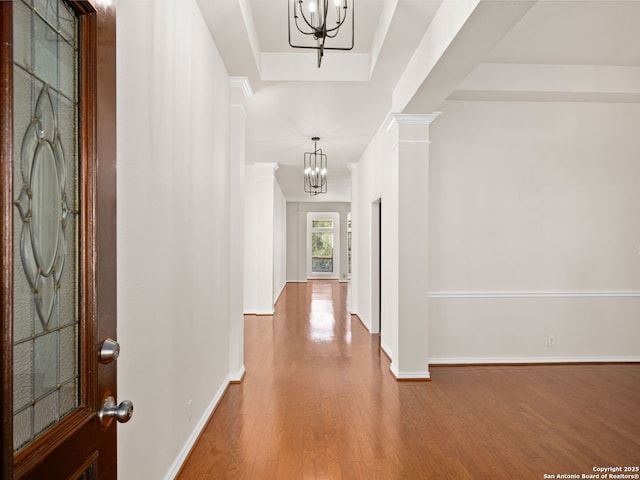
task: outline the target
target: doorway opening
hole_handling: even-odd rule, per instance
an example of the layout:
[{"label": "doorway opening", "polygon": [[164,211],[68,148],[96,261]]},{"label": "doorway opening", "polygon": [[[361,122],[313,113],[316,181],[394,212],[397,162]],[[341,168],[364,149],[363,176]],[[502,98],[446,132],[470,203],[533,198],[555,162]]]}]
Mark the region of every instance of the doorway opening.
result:
[{"label": "doorway opening", "polygon": [[338,279],[340,268],[340,223],[339,214],[335,213],[309,213],[307,217],[307,278],[311,279],[324,278]]}]

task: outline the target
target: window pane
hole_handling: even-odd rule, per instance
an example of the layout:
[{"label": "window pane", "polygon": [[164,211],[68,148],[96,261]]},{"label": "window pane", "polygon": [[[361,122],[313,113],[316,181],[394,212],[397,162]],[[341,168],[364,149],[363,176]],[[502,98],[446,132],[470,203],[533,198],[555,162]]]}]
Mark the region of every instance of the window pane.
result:
[{"label": "window pane", "polygon": [[312,235],[312,257],[326,257],[333,258],[333,232],[314,232]]},{"label": "window pane", "polygon": [[333,272],[333,232],[314,232],[312,235],[312,272]]},{"label": "window pane", "polygon": [[322,258],[312,257],[312,271],[318,273],[329,273],[333,272],[333,259],[331,258],[326,259]]},{"label": "window pane", "polygon": [[312,220],[312,228],[333,228],[333,221],[331,220]]}]

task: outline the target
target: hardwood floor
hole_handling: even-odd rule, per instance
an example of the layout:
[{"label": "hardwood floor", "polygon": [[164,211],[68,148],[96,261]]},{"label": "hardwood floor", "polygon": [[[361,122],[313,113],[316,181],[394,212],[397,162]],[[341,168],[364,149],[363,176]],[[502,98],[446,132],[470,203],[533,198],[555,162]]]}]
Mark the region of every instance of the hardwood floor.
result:
[{"label": "hardwood floor", "polygon": [[245,317],[245,363],[247,372],[243,383],[230,386],[183,467],[179,479],[445,479],[466,478],[491,479],[541,479],[560,474],[595,474],[594,467],[640,467],[640,365],[584,365],[431,367],[432,382],[397,383],[389,371],[389,359],[379,351],[379,337],[370,335],[356,317],[351,317],[346,310],[346,285],[328,281],[313,281],[306,284],[288,284],[279,300],[274,317]]}]

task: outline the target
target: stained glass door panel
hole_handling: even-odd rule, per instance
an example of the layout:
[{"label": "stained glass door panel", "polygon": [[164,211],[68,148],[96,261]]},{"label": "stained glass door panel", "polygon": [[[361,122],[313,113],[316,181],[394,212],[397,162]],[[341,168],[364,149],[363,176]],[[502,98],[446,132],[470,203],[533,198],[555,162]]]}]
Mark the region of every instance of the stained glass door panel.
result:
[{"label": "stained glass door panel", "polygon": [[79,169],[78,146],[78,20],[74,12],[66,3],[56,0],[18,0],[13,3],[14,33],[14,187],[14,273],[13,330],[14,348],[13,447],[16,454],[79,406],[80,395],[79,368],[79,279],[78,262],[79,202],[78,187]]}]

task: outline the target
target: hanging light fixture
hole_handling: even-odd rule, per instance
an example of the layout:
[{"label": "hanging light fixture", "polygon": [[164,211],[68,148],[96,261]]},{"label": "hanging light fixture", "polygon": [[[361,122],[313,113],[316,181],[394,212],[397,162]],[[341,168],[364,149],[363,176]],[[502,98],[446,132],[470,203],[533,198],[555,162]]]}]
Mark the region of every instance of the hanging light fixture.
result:
[{"label": "hanging light fixture", "polygon": [[[296,48],[317,49],[317,66],[320,68],[324,50],[352,50],[354,45],[354,0],[288,0],[289,21],[288,26],[290,46]],[[326,38],[334,39],[343,25],[347,28],[350,24],[351,32],[351,41],[350,46],[325,46]],[[294,44],[291,36],[292,22],[299,32],[306,36],[312,37],[310,43],[305,45]],[[351,21],[346,21],[349,16],[349,8],[351,11]],[[329,8],[329,1],[334,4],[335,8]],[[293,2],[293,10],[291,5]]]},{"label": "hanging light fixture", "polygon": [[317,149],[317,142],[321,139],[318,137],[311,137],[314,144],[314,151],[304,153],[304,184],[305,192],[313,196],[327,192],[327,156],[323,154],[322,149]]}]

